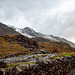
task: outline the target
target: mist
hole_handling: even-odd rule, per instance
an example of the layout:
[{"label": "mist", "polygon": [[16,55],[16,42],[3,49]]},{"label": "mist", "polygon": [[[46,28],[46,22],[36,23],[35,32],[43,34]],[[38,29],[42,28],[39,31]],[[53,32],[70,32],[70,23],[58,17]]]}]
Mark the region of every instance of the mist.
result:
[{"label": "mist", "polygon": [[0,22],[5,23],[5,24],[14,26],[18,28],[23,28],[28,27],[32,28],[37,31],[44,34],[52,35],[57,36],[68,39],[69,40],[75,43],[75,0],[0,0]]}]

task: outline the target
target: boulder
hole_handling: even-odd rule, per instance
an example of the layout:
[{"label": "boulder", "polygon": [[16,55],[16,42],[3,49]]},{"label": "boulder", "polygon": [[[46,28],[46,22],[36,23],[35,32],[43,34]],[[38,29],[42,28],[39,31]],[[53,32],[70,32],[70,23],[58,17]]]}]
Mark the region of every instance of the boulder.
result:
[{"label": "boulder", "polygon": [[12,69],[9,69],[9,68],[5,70],[5,75],[14,75],[12,73]]},{"label": "boulder", "polygon": [[0,75],[5,75],[5,72],[3,68],[0,68]]},{"label": "boulder", "polygon": [[22,73],[23,71],[18,67],[15,66],[11,69],[6,69],[5,74],[6,75],[18,75]]},{"label": "boulder", "polygon": [[22,71],[19,67],[18,67],[16,67],[16,75],[17,75],[23,72]]},{"label": "boulder", "polygon": [[33,69],[34,65],[35,64],[29,64],[29,68]]},{"label": "boulder", "polygon": [[38,51],[44,54],[46,53],[46,50],[45,49],[41,49]]},{"label": "boulder", "polygon": [[20,69],[24,70],[29,69],[29,65],[21,64],[19,66]]}]

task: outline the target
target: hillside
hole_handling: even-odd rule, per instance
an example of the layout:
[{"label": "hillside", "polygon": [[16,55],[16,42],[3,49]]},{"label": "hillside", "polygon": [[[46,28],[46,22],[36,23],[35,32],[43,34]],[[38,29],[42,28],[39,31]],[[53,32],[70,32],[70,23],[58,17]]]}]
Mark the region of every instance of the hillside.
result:
[{"label": "hillside", "polygon": [[14,27],[17,32],[21,33],[21,34],[30,38],[37,38],[35,39],[40,38],[42,38],[44,40],[45,39],[49,41],[59,42],[63,41],[61,42],[68,43],[70,46],[75,48],[75,44],[73,42],[66,40],[68,39],[57,37],[59,36],[47,35],[37,32],[31,28],[27,27],[23,28],[24,29],[16,28]]},{"label": "hillside", "polygon": [[[33,40],[26,37],[22,35],[6,35],[4,36],[0,36],[0,56],[5,55],[15,54],[19,53],[30,54],[32,53],[31,50],[33,47],[33,51],[35,49],[38,49],[38,45],[36,41],[33,41]],[[35,50],[35,52],[36,52],[36,51]]]},{"label": "hillside", "polygon": [[21,33],[16,32],[13,28],[9,27],[6,25],[0,22],[0,36],[3,35],[16,35]]},{"label": "hillside", "polygon": [[[33,54],[40,53],[55,52],[70,52],[75,51],[75,49],[71,47],[68,43],[57,41],[50,41],[50,39],[48,39],[40,37],[33,38],[29,38],[24,35],[21,34],[17,32],[12,28],[7,26],[4,24],[0,23],[0,56],[4,56],[9,55],[14,56],[14,53],[16,55],[20,55]],[[26,28],[28,33],[32,33],[30,32],[34,33],[34,30],[30,31],[31,30],[27,30],[30,28]],[[43,36],[43,34],[39,33],[37,33],[35,32],[36,35]]]},{"label": "hillside", "polygon": [[33,38],[33,40],[38,41],[38,44],[42,46],[44,49],[45,47],[45,50],[49,52],[54,52],[52,51],[56,50],[56,52],[70,52],[71,50],[71,52],[74,51],[75,51],[75,48],[72,47],[67,43],[60,41],[62,42],[56,41],[49,41],[49,39],[41,38]]}]

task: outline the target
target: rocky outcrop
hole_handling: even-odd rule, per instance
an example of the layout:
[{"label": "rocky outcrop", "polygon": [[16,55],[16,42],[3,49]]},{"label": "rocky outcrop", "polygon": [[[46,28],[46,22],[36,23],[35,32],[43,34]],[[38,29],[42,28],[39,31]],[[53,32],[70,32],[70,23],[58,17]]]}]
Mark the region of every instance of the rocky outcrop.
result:
[{"label": "rocky outcrop", "polygon": [[39,49],[39,53],[47,54],[46,53],[48,52],[44,49]]},{"label": "rocky outcrop", "polygon": [[0,37],[4,38],[6,41],[7,41],[12,44],[15,44],[11,41],[15,41],[22,46],[26,48],[34,48],[32,49],[37,48],[38,48],[38,44],[37,41],[35,41],[22,35],[15,35],[10,37],[9,35],[5,35]]},{"label": "rocky outcrop", "polygon": [[18,75],[22,74],[23,75],[23,71],[19,68],[15,66],[11,69],[8,69],[5,71],[5,75]]},{"label": "rocky outcrop", "polygon": [[5,75],[5,72],[3,68],[0,68],[0,75]]},{"label": "rocky outcrop", "polygon": [[6,69],[6,71],[5,71],[1,69],[0,70],[1,75],[4,75],[1,73],[5,73],[5,75],[66,75],[71,71],[75,69],[75,56],[71,56],[73,57],[63,57],[59,59],[55,59],[47,61],[37,61],[35,65],[31,64],[32,65],[25,65],[23,64],[19,65],[19,67],[14,66],[12,69]]},{"label": "rocky outcrop", "polygon": [[40,61],[36,62],[36,64],[34,66],[30,67],[28,67],[30,68],[23,71],[25,71],[25,75],[65,75],[73,69],[75,69],[75,56],[71,57],[66,57],[58,59],[54,59],[49,61]]}]

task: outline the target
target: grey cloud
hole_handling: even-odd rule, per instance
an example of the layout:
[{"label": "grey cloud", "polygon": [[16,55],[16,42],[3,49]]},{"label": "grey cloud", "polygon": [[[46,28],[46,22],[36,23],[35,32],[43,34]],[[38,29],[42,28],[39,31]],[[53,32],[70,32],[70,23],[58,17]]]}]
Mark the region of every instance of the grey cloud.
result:
[{"label": "grey cloud", "polygon": [[74,41],[75,33],[74,31],[75,27],[75,9],[72,3],[72,6],[73,10],[70,9],[72,8],[68,8],[69,3],[72,2],[74,3],[75,1],[73,0],[0,0],[0,21],[9,25],[9,24],[12,25],[17,26],[15,27],[23,28],[27,26],[28,26],[39,32],[41,32],[45,34],[52,34],[57,36],[64,37],[70,40],[71,39],[72,41],[72,37]]}]

